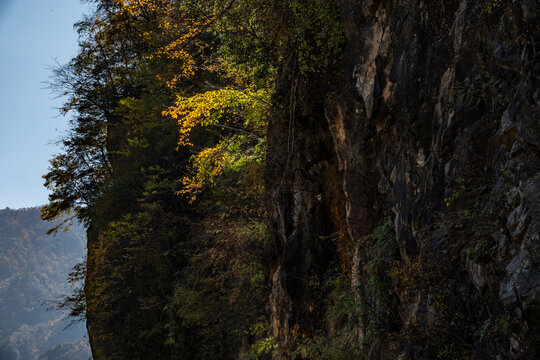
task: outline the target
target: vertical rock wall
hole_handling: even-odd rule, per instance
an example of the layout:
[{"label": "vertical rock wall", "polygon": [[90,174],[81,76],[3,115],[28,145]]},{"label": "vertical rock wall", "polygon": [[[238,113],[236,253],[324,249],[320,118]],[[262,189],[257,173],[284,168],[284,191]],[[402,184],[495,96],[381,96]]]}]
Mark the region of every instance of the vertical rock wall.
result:
[{"label": "vertical rock wall", "polygon": [[333,300],[319,284],[348,268],[354,291],[366,292],[367,265],[374,253],[364,252],[363,240],[389,216],[393,221],[399,257],[387,270],[387,289],[394,300],[388,307],[399,320],[399,325],[367,338],[368,329],[358,324],[358,345],[367,359],[499,358],[535,358],[539,357],[540,295],[540,88],[540,24],[537,0],[508,1],[337,0],[346,39],[342,60],[328,66],[327,73],[311,77],[301,76],[292,62],[284,64],[269,131],[269,154],[266,176],[268,206],[281,259],[272,278],[271,323],[279,345],[279,358],[290,358],[300,343],[316,335],[331,338],[334,332],[327,315]]}]

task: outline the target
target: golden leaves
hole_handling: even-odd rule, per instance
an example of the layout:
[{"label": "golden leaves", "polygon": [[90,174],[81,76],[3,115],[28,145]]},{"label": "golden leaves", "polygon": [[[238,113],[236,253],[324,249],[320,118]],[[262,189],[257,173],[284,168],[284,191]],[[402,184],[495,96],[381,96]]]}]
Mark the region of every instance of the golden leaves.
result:
[{"label": "golden leaves", "polygon": [[212,13],[200,18],[195,15],[176,6],[171,1],[161,0],[115,0],[120,9],[119,15],[126,15],[138,21],[145,21],[151,26],[150,30],[140,30],[140,35],[144,42],[148,43],[150,52],[144,56],[149,60],[154,60],[164,59],[169,71],[165,74],[159,74],[155,79],[165,82],[169,88],[174,88],[183,80],[191,79],[195,74],[197,69],[196,59],[206,44],[198,38],[208,30],[211,23],[216,19]]},{"label": "golden leaves", "polygon": [[188,196],[191,204],[194,201],[203,188],[205,184],[214,184],[216,178],[222,174],[228,160],[228,154],[224,152],[222,146],[218,145],[217,147],[210,148],[206,148],[192,157],[192,166],[195,171],[193,175],[189,176],[185,176],[182,180],[182,189],[176,194]]},{"label": "golden leaves", "polygon": [[[178,96],[176,106],[172,106],[162,113],[165,116],[170,116],[174,119],[178,119],[180,127],[180,132],[178,144],[181,146],[188,146],[193,145],[190,141],[190,135],[192,130],[197,126],[204,126],[213,125],[221,123],[223,128],[228,123],[236,120],[237,115],[243,115],[246,122],[254,121],[262,124],[260,113],[256,114],[257,110],[260,110],[261,102],[266,103],[269,92],[265,89],[261,90],[248,89],[244,90],[238,90],[227,88],[202,93],[189,97]],[[244,110],[245,114],[241,114]]]},{"label": "golden leaves", "polygon": [[[114,0],[122,9],[126,11],[132,15],[136,15],[141,13],[144,11],[157,11],[157,5],[155,0]],[[164,3],[161,0],[160,3]]]},{"label": "golden leaves", "polygon": [[264,142],[261,129],[266,125],[266,113],[268,98],[270,93],[268,89],[262,89],[258,90],[250,88],[243,90],[227,88],[196,94],[190,97],[178,96],[176,106],[169,107],[163,114],[179,121],[179,146],[193,146],[191,139],[191,132],[197,127],[213,126],[222,132],[220,138],[216,146],[204,148],[192,157],[191,174],[182,179],[183,188],[177,194],[189,196],[190,202],[194,201],[205,185],[213,185],[216,179],[223,174],[226,169],[237,170],[248,162],[258,162],[264,151]]}]

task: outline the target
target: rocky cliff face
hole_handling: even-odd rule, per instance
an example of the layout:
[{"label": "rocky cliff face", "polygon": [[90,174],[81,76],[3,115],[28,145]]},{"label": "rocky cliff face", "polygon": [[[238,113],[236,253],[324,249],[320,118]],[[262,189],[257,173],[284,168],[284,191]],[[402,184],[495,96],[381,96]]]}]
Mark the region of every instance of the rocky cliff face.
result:
[{"label": "rocky cliff face", "polygon": [[[342,58],[329,63],[325,73],[313,77],[300,75],[297,64],[284,64],[269,130],[269,155],[266,174],[267,196],[276,241],[280,244],[281,259],[272,277],[271,318],[273,332],[279,343],[279,358],[309,357],[313,350],[325,355],[324,344],[335,352],[340,346],[370,359],[433,359],[536,358],[540,354],[538,334],[540,323],[540,115],[539,6],[535,0],[509,1],[337,0],[346,41]],[[346,292],[339,292],[337,283],[347,282]],[[352,299],[345,311],[340,311],[346,298]],[[388,234],[387,218],[393,223],[392,235]]]}]

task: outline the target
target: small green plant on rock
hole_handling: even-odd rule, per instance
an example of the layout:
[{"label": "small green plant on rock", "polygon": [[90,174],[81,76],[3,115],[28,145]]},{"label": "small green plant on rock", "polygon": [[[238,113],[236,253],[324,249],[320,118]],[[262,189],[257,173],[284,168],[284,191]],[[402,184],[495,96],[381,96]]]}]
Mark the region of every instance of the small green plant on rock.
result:
[{"label": "small green plant on rock", "polygon": [[488,15],[490,15],[496,10],[499,8],[502,2],[501,0],[489,0],[484,6],[482,10],[482,12]]},{"label": "small green plant on rock", "polygon": [[352,284],[350,274],[343,274],[331,282],[333,302],[328,311],[327,320],[331,335],[319,334],[302,340],[293,352],[293,356],[305,359],[325,359],[332,360],[361,358],[365,352],[373,343],[376,339],[382,336],[389,336],[398,329],[400,325],[391,285],[390,270],[399,256],[392,219],[388,219],[385,223],[378,227],[359,244],[365,253],[369,254],[367,262],[361,265],[361,275],[357,284]]},{"label": "small green plant on rock", "polygon": [[466,251],[468,256],[471,261],[481,264],[489,263],[492,259],[492,250],[487,240],[486,239],[482,239],[476,242],[468,247]]},{"label": "small green plant on rock", "polygon": [[327,62],[333,57],[339,55],[342,46],[345,40],[341,21],[337,7],[333,1],[325,0],[294,0],[289,2],[289,7],[294,19],[294,30],[297,41],[297,46],[298,60],[300,64],[301,73],[316,72],[320,71]]},{"label": "small green plant on rock", "polygon": [[263,317],[260,321],[253,325],[246,334],[253,337],[257,339],[251,346],[249,350],[244,356],[243,358],[247,360],[262,360],[271,359],[275,355],[277,347],[275,340],[270,334],[270,330],[269,325],[267,320]]}]

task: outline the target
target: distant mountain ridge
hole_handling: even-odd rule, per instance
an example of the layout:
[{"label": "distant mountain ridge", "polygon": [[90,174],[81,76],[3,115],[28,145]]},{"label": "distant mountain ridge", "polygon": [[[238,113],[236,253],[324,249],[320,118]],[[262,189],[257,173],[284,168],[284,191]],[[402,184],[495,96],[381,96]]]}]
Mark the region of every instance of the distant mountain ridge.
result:
[{"label": "distant mountain ridge", "polygon": [[63,314],[57,311],[47,311],[47,304],[63,295],[70,293],[71,289],[67,281],[67,276],[74,266],[82,260],[86,243],[85,229],[75,222],[69,231],[58,233],[55,237],[46,235],[46,231],[54,225],[40,219],[40,207],[13,210],[8,208],[0,210],[0,360],[34,360],[40,358],[50,360],[57,359],[49,355],[63,352],[71,352],[70,359],[88,359],[90,354],[87,342],[84,338],[86,331],[82,323],[64,330],[68,324]]}]

